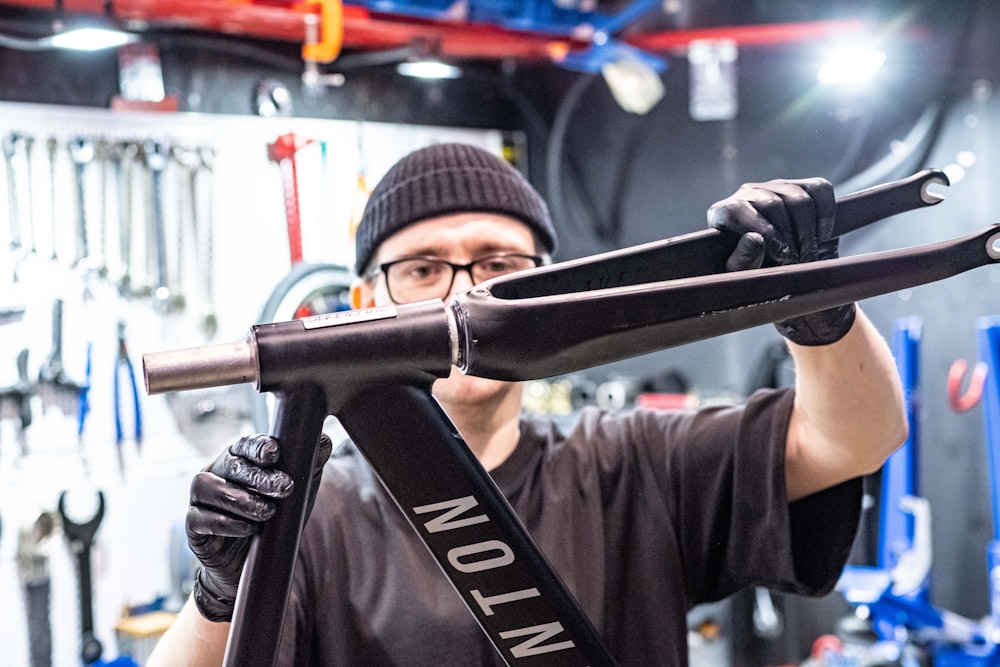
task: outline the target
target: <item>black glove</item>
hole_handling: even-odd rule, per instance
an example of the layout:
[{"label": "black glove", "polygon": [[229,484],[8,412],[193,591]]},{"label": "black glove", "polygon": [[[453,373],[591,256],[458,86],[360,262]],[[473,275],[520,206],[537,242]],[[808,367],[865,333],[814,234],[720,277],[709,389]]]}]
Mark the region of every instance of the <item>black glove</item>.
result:
[{"label": "black glove", "polygon": [[[262,524],[274,515],[276,508],[275,500],[287,498],[293,491],[293,481],[287,473],[273,468],[279,456],[279,443],[269,435],[255,435],[242,438],[221,453],[215,461],[194,477],[190,490],[190,504],[186,519],[186,529],[189,546],[201,564],[193,589],[193,597],[202,616],[213,622],[231,621],[234,609],[236,593],[252,537]],[[312,508],[324,465],[332,452],[332,442],[326,434],[321,434],[311,493],[306,506],[307,518]]]},{"label": "black glove", "polygon": [[[735,194],[712,205],[708,211],[708,222],[710,227],[741,235],[738,245],[727,261],[726,270],[731,271],[759,268],[767,258],[772,265],[790,265],[838,257],[839,238],[830,238],[833,229],[835,206],[834,192],[830,182],[820,178],[798,180],[774,180],[763,183],[745,183]],[[856,310],[852,303],[775,323],[780,334],[795,344],[813,346],[830,344],[842,338],[853,326]]]}]

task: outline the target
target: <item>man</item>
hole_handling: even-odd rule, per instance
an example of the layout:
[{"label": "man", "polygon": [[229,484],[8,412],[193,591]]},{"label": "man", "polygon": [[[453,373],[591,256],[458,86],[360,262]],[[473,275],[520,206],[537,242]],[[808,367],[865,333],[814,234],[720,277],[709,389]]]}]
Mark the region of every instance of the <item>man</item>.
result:
[{"label": "man", "polygon": [[[860,508],[861,476],[875,471],[906,438],[906,419],[894,364],[887,346],[864,315],[852,304],[776,324],[788,341],[797,372],[795,389],[758,391],[743,406],[696,411],[583,412],[573,430],[564,436],[547,420],[521,415],[521,385],[452,373],[434,384],[433,392],[593,622],[620,664],[686,665],[686,611],[695,604],[716,599],[753,584],[812,594],[831,590],[852,544]],[[479,627],[355,449],[346,443],[326,463],[302,539],[280,650],[281,665],[472,665],[501,663]],[[451,296],[493,276],[538,265],[555,249],[555,234],[544,203],[519,172],[495,156],[470,146],[447,143],[414,152],[395,165],[373,191],[357,234],[356,308]],[[220,664],[249,537],[292,490],[287,476],[272,469],[280,445],[267,436],[240,439],[193,481],[188,523],[189,544],[202,563],[194,593],[148,665]],[[709,209],[710,225],[743,235],[726,268],[733,270],[759,267],[765,254],[781,265],[836,257],[837,242],[820,240],[833,222],[834,196],[829,182],[812,179],[749,184]]]}]

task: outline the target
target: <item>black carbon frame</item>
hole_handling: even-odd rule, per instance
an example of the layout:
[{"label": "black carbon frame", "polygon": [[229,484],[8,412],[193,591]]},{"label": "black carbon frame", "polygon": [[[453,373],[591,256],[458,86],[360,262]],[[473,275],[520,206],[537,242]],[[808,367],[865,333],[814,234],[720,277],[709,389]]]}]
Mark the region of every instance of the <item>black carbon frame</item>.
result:
[{"label": "black carbon frame", "polygon": [[[511,665],[614,665],[594,628],[429,391],[434,379],[447,376],[454,361],[467,374],[510,380],[549,377],[938,280],[1000,260],[1000,225],[963,238],[916,248],[800,265],[714,275],[736,242],[725,233],[701,233],[496,279],[455,297],[447,306],[438,300],[254,326],[249,337],[256,364],[254,376],[233,380],[231,369],[219,364],[220,384],[253,380],[260,391],[278,395],[274,435],[283,445],[279,466],[293,476],[298,492],[284,502],[254,540],[241,581],[226,657],[226,665],[273,665],[292,576],[316,446],[325,417],[335,414],[442,568],[504,660]],[[935,201],[899,200],[901,189],[913,188],[913,176],[893,191],[893,184],[851,203],[857,215],[906,211]],[[185,388],[208,387],[203,364]],[[147,387],[156,386],[156,374],[172,370],[146,364]],[[677,264],[713,268],[678,276]]]}]

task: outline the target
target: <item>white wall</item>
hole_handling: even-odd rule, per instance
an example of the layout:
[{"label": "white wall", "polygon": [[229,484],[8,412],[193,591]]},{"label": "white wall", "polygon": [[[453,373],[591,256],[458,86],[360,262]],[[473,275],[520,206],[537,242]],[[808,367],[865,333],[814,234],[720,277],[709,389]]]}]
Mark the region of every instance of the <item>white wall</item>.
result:
[{"label": "white wall", "polygon": [[[64,362],[69,379],[85,384],[88,345],[91,352],[89,414],[79,443],[74,395],[69,394],[65,412],[32,397],[34,423],[21,434],[8,406],[0,406],[0,637],[4,664],[28,665],[27,636],[16,560],[19,527],[30,524],[41,510],[55,510],[60,493],[67,490],[67,513],[80,523],[93,515],[97,489],[105,494],[107,510],[96,537],[93,570],[95,624],[108,660],[117,654],[113,629],[122,609],[175,593],[169,557],[186,510],[188,482],[228,441],[250,430],[243,387],[206,392],[219,403],[214,419],[193,423],[190,408],[201,395],[147,396],[142,389],[141,355],[146,352],[244,339],[272,289],[291,269],[279,166],[267,158],[267,144],[289,131],[313,141],[297,153],[304,261],[350,265],[354,255],[349,228],[353,207],[364,201],[358,194],[359,173],[370,188],[394,161],[412,149],[437,141],[462,140],[499,152],[502,140],[499,132],[337,121],[122,112],[0,103],[0,138],[16,131],[33,138],[30,164],[22,143],[0,185],[0,199],[6,203],[15,192],[22,245],[35,253],[11,253],[11,209],[0,205],[0,307],[25,306],[23,321],[0,326],[0,389],[18,381],[14,361],[18,350],[29,349],[29,377],[33,382],[51,350],[51,313],[55,299],[64,301]],[[65,144],[76,135],[125,142],[155,139],[169,146],[210,147],[215,154],[213,172],[199,172],[196,199],[198,223],[210,225],[212,256],[205,266],[206,241],[193,228],[187,173],[171,160],[162,176],[163,216],[174,287],[185,294],[186,308],[169,314],[157,310],[149,298],[122,298],[114,285],[124,266],[118,248],[120,210],[125,192],[110,163],[91,163],[84,172],[86,218],[93,265],[107,265],[105,277],[72,266],[78,211],[73,167]],[[76,577],[71,556],[59,535],[48,544],[52,587],[53,665],[79,665]],[[132,409],[125,403],[124,475],[117,469],[112,383],[119,320],[125,323],[129,351],[140,388],[144,436],[140,449],[131,439]],[[148,173],[137,163],[131,177],[134,284],[152,277]],[[207,305],[214,305],[219,328],[211,338],[201,326]],[[53,168],[45,144],[51,136],[59,143]],[[214,287],[209,300],[200,288],[207,268]],[[23,436],[28,452],[22,456],[17,438]]]}]

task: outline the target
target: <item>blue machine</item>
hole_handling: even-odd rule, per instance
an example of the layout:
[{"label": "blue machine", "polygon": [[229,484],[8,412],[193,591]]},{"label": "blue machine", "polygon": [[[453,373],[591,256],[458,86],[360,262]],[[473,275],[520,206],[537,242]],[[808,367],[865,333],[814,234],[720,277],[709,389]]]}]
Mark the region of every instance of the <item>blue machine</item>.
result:
[{"label": "blue machine", "polygon": [[664,58],[643,51],[615,38],[616,34],[649,12],[662,7],[661,0],[634,0],[614,14],[609,14],[597,9],[597,3],[584,0],[469,0],[462,2],[451,0],[365,0],[361,2],[348,0],[345,4],[353,4],[364,7],[370,11],[414,17],[419,19],[445,21],[460,18],[469,22],[497,26],[508,30],[540,33],[567,39],[590,39],[590,47],[584,50],[570,53],[556,63],[568,69],[590,73],[599,73],[605,64],[626,59],[637,61],[658,72],[667,68]]},{"label": "blue machine", "polygon": [[990,476],[993,523],[993,539],[988,546],[988,577],[989,581],[991,638],[996,641],[995,633],[1000,627],[1000,317],[990,316],[977,319],[977,336],[980,359],[988,368],[983,388],[982,405]]},{"label": "blue machine", "polygon": [[907,642],[927,646],[936,667],[991,667],[1000,665],[1000,652],[997,645],[1000,614],[1000,475],[1000,345],[1000,317],[979,318],[977,325],[980,357],[989,369],[983,395],[983,406],[987,437],[994,523],[994,538],[988,549],[991,616],[981,624],[930,604],[928,586],[931,561],[930,512],[927,502],[917,495],[917,465],[919,434],[919,347],[922,322],[917,318],[902,318],[894,323],[892,345],[905,395],[910,431],[908,440],[887,462],[883,472],[878,564],[874,567],[847,566],[837,587],[849,604],[868,609],[879,643],[896,643],[900,651]]}]

